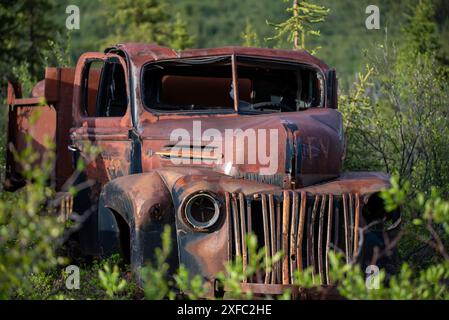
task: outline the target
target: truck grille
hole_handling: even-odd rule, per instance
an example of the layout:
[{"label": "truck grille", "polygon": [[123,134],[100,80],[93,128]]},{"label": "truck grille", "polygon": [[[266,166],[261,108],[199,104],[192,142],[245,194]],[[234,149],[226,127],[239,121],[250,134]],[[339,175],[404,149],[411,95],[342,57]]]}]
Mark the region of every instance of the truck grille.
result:
[{"label": "truck grille", "polygon": [[346,263],[351,263],[357,256],[359,241],[359,219],[361,207],[360,195],[356,194],[333,195],[329,194],[312,194],[304,192],[284,191],[280,194],[271,194],[263,193],[246,196],[242,193],[226,193],[226,213],[229,224],[229,250],[232,260],[238,256],[242,258],[243,267],[245,271],[251,258],[246,241],[246,234],[253,233],[257,236],[259,247],[265,246],[265,252],[266,260],[272,257],[278,252],[284,252],[283,258],[270,268],[266,265],[267,272],[257,272],[252,279],[245,279],[245,282],[271,284],[292,284],[294,271],[312,267],[314,279],[324,285],[329,284],[329,251],[333,250],[342,252],[346,258]]}]

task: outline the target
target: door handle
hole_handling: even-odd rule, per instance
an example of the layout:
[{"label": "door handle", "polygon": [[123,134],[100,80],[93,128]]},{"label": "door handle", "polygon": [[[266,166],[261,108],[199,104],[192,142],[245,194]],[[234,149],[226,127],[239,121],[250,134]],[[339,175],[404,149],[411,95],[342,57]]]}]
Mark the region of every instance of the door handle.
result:
[{"label": "door handle", "polygon": [[74,152],[80,152],[80,150],[76,145],[72,144],[73,145],[68,145],[68,150]]}]

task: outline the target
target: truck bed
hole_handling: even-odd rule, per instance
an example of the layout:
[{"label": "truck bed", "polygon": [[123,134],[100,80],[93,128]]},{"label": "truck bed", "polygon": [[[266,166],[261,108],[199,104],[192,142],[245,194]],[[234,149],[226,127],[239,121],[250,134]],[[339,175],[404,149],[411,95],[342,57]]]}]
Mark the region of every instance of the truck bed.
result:
[{"label": "truck bed", "polygon": [[56,161],[52,178],[57,191],[61,191],[66,181],[73,172],[71,154],[67,147],[70,143],[69,132],[72,122],[72,109],[73,85],[75,72],[74,68],[46,68],[45,79],[37,83],[33,89],[30,97],[23,97],[20,84],[8,83],[8,93],[7,97],[8,111],[8,123],[6,161],[6,168],[4,186],[5,190],[13,191],[25,185],[20,164],[15,159],[11,150],[15,149],[19,152],[27,147],[26,136],[30,136],[32,149],[40,155],[38,162],[42,160],[42,155],[48,150],[44,145],[44,141],[47,137],[55,143]]}]

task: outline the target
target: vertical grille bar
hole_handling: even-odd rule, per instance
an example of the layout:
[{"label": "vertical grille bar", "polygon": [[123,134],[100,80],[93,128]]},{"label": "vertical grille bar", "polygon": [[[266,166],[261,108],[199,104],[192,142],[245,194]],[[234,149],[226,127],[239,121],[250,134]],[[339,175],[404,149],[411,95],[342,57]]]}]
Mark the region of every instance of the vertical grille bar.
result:
[{"label": "vertical grille bar", "polygon": [[288,242],[289,234],[289,226],[290,204],[290,195],[289,191],[284,191],[283,211],[282,222],[282,243],[283,247],[282,247],[284,255],[283,259],[282,274],[282,284],[289,284],[289,259],[288,255],[289,251],[288,249],[289,241]]},{"label": "vertical grille bar", "polygon": [[350,259],[349,244],[350,239],[349,238],[349,224],[348,226],[349,220],[348,214],[347,199],[347,195],[343,193],[342,198],[343,205],[344,225],[344,231],[345,247],[345,251],[346,263],[349,263]]},{"label": "vertical grille bar", "polygon": [[313,271],[312,275],[314,276],[316,273],[315,252],[315,229],[315,224],[318,207],[320,197],[321,196],[317,195],[315,197],[310,224],[309,227],[308,251],[308,255],[310,255],[312,269]]},{"label": "vertical grille bar", "polygon": [[333,214],[333,220],[334,218],[333,225],[334,231],[333,236],[333,240],[334,248],[338,248],[340,244],[340,234],[341,230],[340,221],[340,203],[337,198],[335,202],[334,208],[335,212]]},{"label": "vertical grille bar", "polygon": [[326,203],[326,195],[322,195],[322,199],[321,203],[319,219],[318,240],[318,269],[322,285],[325,281],[324,275],[323,258],[323,230],[324,214]]},{"label": "vertical grille bar", "polygon": [[[311,255],[311,247],[312,249],[311,242],[311,236],[310,238],[311,232],[311,228],[312,222],[311,224],[312,216],[312,212],[313,204],[311,207],[310,205],[306,207],[306,219],[305,223],[306,223],[305,227],[304,232],[306,247],[306,257],[305,266],[308,267],[312,266]],[[313,200],[312,203],[314,202]]]},{"label": "vertical grille bar", "polygon": [[[277,252],[280,252],[282,250],[281,231],[281,217],[280,200],[279,200],[277,201],[276,202],[276,247]],[[282,268],[281,261],[276,262],[277,268],[277,275],[276,275],[278,283],[279,283],[283,280],[281,280],[282,276]]]},{"label": "vertical grille bar", "polygon": [[353,203],[354,199],[353,200],[353,196],[350,192],[349,197],[349,217],[350,225],[349,223],[350,229],[349,236],[350,242],[349,240],[350,246],[349,245],[350,254],[350,258],[352,261],[354,254],[353,248],[354,238],[354,207]]},{"label": "vertical grille bar", "polygon": [[270,266],[269,265],[270,255],[271,257],[270,250],[271,245],[270,247],[269,227],[268,216],[267,203],[266,194],[262,194],[261,197],[262,201],[262,205],[263,227],[264,238],[265,254],[265,284],[269,284],[270,282],[270,272],[268,272]]},{"label": "vertical grille bar", "polygon": [[[240,226],[241,234],[242,248],[243,268],[243,272],[246,273],[248,261],[247,258],[247,252],[246,237],[245,206],[245,199],[243,193],[239,193],[240,217],[241,224]],[[243,282],[247,282],[246,277]]]},{"label": "vertical grille bar", "polygon": [[305,192],[301,192],[301,201],[299,219],[298,229],[297,233],[298,235],[297,246],[297,250],[296,254],[297,258],[297,266],[298,270],[302,271],[303,269],[302,249],[303,243],[304,226],[305,220],[305,214],[306,208],[307,196]]},{"label": "vertical grille bar", "polygon": [[295,191],[292,194],[292,216],[290,230],[290,253],[289,257],[290,263],[290,280],[293,284],[294,273],[296,266],[296,262],[297,242],[298,218],[299,204],[298,195]]},{"label": "vertical grille bar", "polygon": [[[275,216],[276,218],[275,211],[274,197],[271,193],[269,196],[269,214],[270,226],[271,248],[271,253],[273,258],[276,253],[277,253],[276,246],[276,239],[275,220]],[[275,284],[277,280],[276,278],[277,268],[277,263],[274,265],[272,265],[271,280],[271,284]]]},{"label": "vertical grille bar", "polygon": [[[253,231],[252,226],[252,210],[251,199],[246,199],[247,205],[247,232],[248,234],[252,232]],[[247,259],[248,263],[250,263],[251,259],[249,252],[248,255]]]},{"label": "vertical grille bar", "polygon": [[236,252],[236,256],[239,257],[241,256],[241,241],[239,229],[240,229],[239,218],[237,203],[235,195],[232,195],[231,204],[232,202],[232,211],[234,226],[234,235]]},{"label": "vertical grille bar", "polygon": [[228,236],[229,240],[228,245],[228,255],[231,260],[232,258],[232,253],[233,255],[232,248],[232,244],[233,240],[232,233],[233,227],[232,229],[231,213],[231,209],[230,196],[228,192],[225,193],[226,213],[226,220],[228,224]]},{"label": "vertical grille bar", "polygon": [[329,255],[330,243],[332,227],[333,206],[333,195],[329,194],[328,207],[328,218],[327,227],[326,248],[325,257],[326,277],[326,284],[330,284],[329,275]]},{"label": "vertical grille bar", "polygon": [[354,248],[353,252],[355,256],[356,255],[358,250],[359,232],[359,224],[360,204],[360,196],[358,193],[354,196],[356,197],[355,202],[355,214],[354,233]]}]

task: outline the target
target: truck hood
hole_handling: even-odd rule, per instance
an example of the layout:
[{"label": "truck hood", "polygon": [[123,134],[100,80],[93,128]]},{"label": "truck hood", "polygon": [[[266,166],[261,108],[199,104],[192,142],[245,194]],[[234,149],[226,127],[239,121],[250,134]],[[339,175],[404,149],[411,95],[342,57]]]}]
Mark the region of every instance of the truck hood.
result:
[{"label": "truck hood", "polygon": [[272,184],[284,187],[301,187],[338,177],[341,171],[344,149],[344,144],[341,114],[333,109],[321,108],[296,112],[250,115],[205,115],[160,117],[156,122],[143,122],[139,128],[142,143],[142,162],[143,172],[159,167],[164,167],[177,165],[210,168],[216,171],[230,176]]}]

